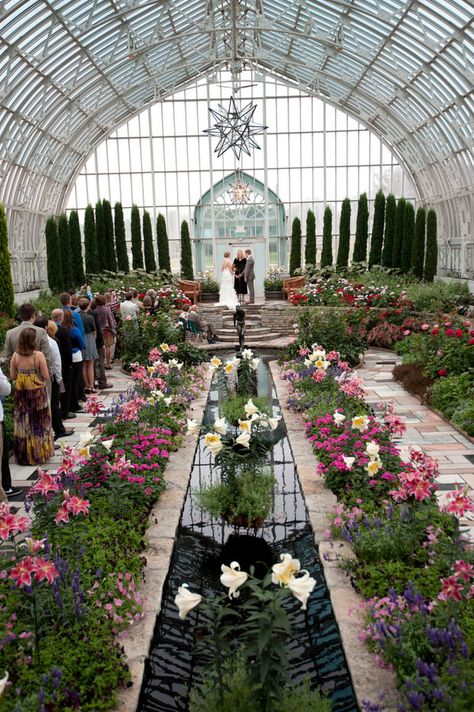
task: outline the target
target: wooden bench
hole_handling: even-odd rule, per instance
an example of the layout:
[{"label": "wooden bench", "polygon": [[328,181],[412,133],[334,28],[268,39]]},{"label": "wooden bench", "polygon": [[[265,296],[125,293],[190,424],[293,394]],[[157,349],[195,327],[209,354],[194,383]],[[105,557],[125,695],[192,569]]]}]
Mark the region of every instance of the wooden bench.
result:
[{"label": "wooden bench", "polygon": [[305,284],[305,278],[302,276],[293,277],[287,278],[283,280],[283,294],[285,299],[291,298],[292,294],[302,288]]},{"label": "wooden bench", "polygon": [[197,304],[201,297],[201,287],[200,282],[188,280],[179,279],[179,288],[183,293],[187,297],[191,300],[193,304]]}]

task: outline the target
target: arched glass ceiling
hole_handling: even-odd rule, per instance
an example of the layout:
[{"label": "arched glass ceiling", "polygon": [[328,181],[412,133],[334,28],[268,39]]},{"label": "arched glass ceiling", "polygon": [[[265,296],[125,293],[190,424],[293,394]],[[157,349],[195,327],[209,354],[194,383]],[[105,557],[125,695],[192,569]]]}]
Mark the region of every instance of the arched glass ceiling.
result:
[{"label": "arched glass ceiling", "polygon": [[206,0],[4,0],[0,4],[0,197],[10,210],[10,229],[26,237],[19,249],[34,252],[41,237],[36,234],[45,214],[62,209],[67,187],[93,149],[112,129],[150,104],[224,65],[236,73],[243,67],[272,73],[306,92],[314,94],[343,109],[379,133],[404,162],[412,174],[424,201],[438,206],[446,239],[469,240],[474,177],[472,142],[474,122],[472,2],[465,0]]}]

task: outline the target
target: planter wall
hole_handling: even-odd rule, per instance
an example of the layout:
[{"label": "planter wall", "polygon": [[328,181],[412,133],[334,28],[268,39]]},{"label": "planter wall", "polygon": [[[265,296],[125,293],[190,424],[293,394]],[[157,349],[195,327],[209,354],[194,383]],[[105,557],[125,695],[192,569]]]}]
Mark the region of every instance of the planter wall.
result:
[{"label": "planter wall", "polygon": [[275,291],[265,291],[265,299],[268,300],[283,300],[283,291],[281,290],[277,290]]},{"label": "planter wall", "polygon": [[211,303],[218,302],[219,300],[219,293],[208,292],[206,293],[201,293],[201,297],[200,301],[203,303]]}]

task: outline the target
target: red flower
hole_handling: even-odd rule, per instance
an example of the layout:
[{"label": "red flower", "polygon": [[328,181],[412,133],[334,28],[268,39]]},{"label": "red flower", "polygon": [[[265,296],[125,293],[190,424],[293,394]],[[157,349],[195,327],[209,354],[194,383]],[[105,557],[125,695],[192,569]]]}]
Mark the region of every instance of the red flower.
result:
[{"label": "red flower", "polygon": [[446,330],[445,335],[449,337],[453,336],[455,332],[454,331],[454,330],[449,328],[449,329]]},{"label": "red flower", "polygon": [[456,338],[457,337],[462,337],[464,334],[462,329],[457,329],[454,334]]},{"label": "red flower", "polygon": [[437,328],[433,328],[432,333],[431,331],[432,335],[438,335],[439,333],[439,329]]},{"label": "red flower", "polygon": [[446,377],[448,374],[446,369],[439,369],[437,372],[438,376],[442,377]]},{"label": "red flower", "polygon": [[470,338],[468,342],[468,345],[474,345],[474,338]]}]

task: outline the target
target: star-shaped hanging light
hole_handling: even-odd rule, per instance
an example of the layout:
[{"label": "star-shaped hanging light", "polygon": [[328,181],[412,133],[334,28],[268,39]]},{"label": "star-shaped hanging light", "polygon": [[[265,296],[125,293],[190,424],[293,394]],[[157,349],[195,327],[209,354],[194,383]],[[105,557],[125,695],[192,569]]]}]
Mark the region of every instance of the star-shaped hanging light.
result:
[{"label": "star-shaped hanging light", "polygon": [[250,156],[250,149],[255,148],[259,149],[259,146],[253,138],[256,134],[261,134],[269,127],[251,122],[256,108],[256,104],[249,103],[243,108],[239,110],[232,95],[229,100],[229,106],[227,110],[219,103],[218,110],[208,109],[216,121],[213,127],[204,131],[208,133],[212,136],[218,136],[220,139],[215,149],[219,158],[227,150],[231,148],[238,161],[242,151]]},{"label": "star-shaped hanging light", "polygon": [[250,195],[252,191],[249,185],[239,178],[237,178],[229,187],[227,193],[230,197],[232,203],[239,205],[244,205],[249,201]]}]

